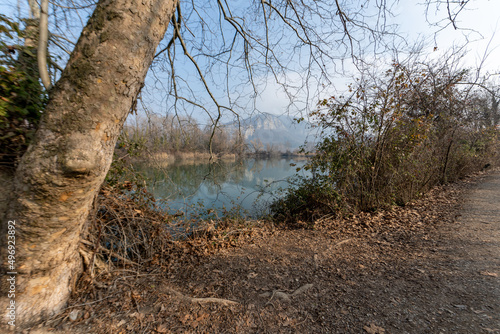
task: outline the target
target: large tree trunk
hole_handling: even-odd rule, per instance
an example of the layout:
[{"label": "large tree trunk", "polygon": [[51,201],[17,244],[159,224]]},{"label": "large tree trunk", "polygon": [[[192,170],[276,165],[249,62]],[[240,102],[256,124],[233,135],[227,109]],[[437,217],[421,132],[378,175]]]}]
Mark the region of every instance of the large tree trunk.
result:
[{"label": "large tree trunk", "polygon": [[14,183],[15,190],[6,217],[2,222],[2,254],[5,262],[8,220],[15,221],[16,261],[14,269],[4,266],[4,271],[17,271],[15,298],[7,298],[8,294],[3,290],[0,301],[4,323],[10,321],[7,305],[15,299],[16,327],[25,327],[59,311],[65,306],[75,280],[81,272],[82,266],[78,251],[79,239],[94,198],[103,181],[111,163],[115,143],[135,97],[143,83],[157,46],[164,35],[178,0],[101,0],[84,30],[59,81],[51,91],[49,104],[43,114],[41,125],[33,142],[24,156],[16,172]]}]

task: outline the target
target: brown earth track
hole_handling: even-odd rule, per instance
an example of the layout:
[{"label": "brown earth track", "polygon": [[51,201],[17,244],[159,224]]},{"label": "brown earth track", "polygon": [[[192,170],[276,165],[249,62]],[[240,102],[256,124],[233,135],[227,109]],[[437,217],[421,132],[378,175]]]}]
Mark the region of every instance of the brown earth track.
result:
[{"label": "brown earth track", "polygon": [[[435,189],[425,197],[406,206],[376,213],[366,213],[344,220],[326,219],[316,222],[314,229],[291,230],[269,227],[257,227],[251,234],[241,235],[238,246],[206,255],[187,255],[166,273],[149,267],[150,272],[111,275],[100,287],[93,287],[91,293],[85,290],[75,296],[65,314],[54,318],[32,333],[291,333],[500,333],[500,170],[480,174],[457,183]],[[191,297],[218,298],[223,300],[195,299]],[[225,305],[223,301],[236,301],[236,305]],[[70,315],[77,319],[70,321]]]}]

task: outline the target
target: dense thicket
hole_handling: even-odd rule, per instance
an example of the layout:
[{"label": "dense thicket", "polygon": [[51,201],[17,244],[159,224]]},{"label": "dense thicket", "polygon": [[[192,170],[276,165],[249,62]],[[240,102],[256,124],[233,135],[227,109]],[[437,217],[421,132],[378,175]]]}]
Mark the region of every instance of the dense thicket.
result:
[{"label": "dense thicket", "polygon": [[468,71],[454,68],[445,63],[402,65],[395,62],[383,75],[363,76],[350,85],[348,96],[331,97],[320,102],[318,108],[310,114],[321,131],[321,137],[316,146],[316,154],[306,168],[311,170],[313,176],[298,180],[298,185],[287,192],[285,198],[274,203],[273,210],[280,217],[308,220],[327,213],[336,212],[354,212],[360,210],[372,210],[394,204],[403,205],[436,185],[456,180],[498,161],[499,115],[498,96],[484,84],[479,85],[472,83]]}]

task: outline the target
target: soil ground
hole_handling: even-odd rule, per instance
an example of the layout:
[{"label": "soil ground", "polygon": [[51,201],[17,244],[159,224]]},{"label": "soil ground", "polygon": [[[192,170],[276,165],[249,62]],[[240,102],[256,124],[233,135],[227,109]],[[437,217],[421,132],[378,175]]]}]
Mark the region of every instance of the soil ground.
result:
[{"label": "soil ground", "polygon": [[500,333],[500,170],[494,170],[471,177],[457,183],[437,188],[423,198],[404,207],[373,213],[365,213],[342,220],[325,217],[309,229],[286,229],[265,225],[240,234],[231,247],[205,254],[191,254],[189,250],[168,270],[149,268],[141,272],[133,271],[110,274],[90,288],[81,288],[75,295],[64,313],[46,322],[42,327],[27,332],[34,333],[345,333]]}]

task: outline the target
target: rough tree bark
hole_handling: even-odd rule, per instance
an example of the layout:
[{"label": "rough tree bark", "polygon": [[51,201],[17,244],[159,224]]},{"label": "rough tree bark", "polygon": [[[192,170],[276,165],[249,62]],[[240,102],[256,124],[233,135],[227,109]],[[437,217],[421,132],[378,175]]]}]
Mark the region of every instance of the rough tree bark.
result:
[{"label": "rough tree bark", "polygon": [[[82,268],[78,250],[80,235],[95,196],[105,177],[111,163],[115,143],[135,97],[143,83],[157,46],[164,35],[178,0],[101,0],[83,31],[66,67],[60,79],[50,92],[50,100],[43,114],[41,125],[33,142],[24,156],[16,172],[14,183],[15,188],[6,217],[2,222],[2,255],[5,260],[7,220],[16,220],[16,288],[15,299],[17,328],[29,326],[42,318],[58,312],[65,306],[73,285]],[[9,321],[7,292],[2,291],[0,302],[4,323]]]}]

